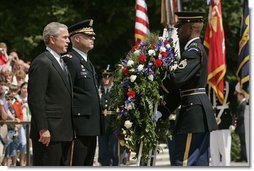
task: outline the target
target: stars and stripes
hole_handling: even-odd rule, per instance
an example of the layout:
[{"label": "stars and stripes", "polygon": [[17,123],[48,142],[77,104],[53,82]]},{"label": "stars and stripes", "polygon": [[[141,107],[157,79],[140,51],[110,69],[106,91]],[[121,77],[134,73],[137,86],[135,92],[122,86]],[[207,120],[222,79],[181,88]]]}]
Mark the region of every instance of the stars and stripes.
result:
[{"label": "stars and stripes", "polygon": [[142,40],[150,34],[149,26],[149,22],[147,12],[147,6],[145,0],[136,0],[136,14],[135,31],[135,41],[140,41]]}]

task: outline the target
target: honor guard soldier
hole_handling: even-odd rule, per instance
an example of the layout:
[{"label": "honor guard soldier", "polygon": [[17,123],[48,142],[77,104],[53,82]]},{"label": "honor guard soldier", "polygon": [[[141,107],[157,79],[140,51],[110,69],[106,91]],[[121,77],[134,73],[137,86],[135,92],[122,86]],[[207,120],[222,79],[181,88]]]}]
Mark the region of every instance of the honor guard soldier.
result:
[{"label": "honor guard soldier", "polygon": [[102,72],[102,78],[101,83],[99,87],[99,91],[102,109],[102,113],[105,117],[105,134],[102,135],[98,137],[99,148],[98,151],[98,160],[102,167],[103,166],[118,166],[119,162],[118,161],[118,140],[112,125],[114,121],[116,118],[116,112],[109,109],[110,95],[110,91],[113,86],[114,74],[113,70],[110,69],[110,65],[108,65],[107,69]]},{"label": "honor guard soldier", "polygon": [[211,166],[230,166],[231,160],[231,132],[234,130],[235,124],[229,108],[229,104],[228,99],[230,90],[229,88],[229,84],[226,80],[225,82],[224,93],[225,94],[223,103],[221,104],[218,100],[216,96],[214,91],[211,86],[209,86],[208,93],[209,96],[210,94],[210,99],[212,103],[216,116],[216,121],[218,126],[218,130],[215,130],[211,132],[210,139],[210,144],[211,162]]},{"label": "honor guard soldier", "polygon": [[202,31],[204,18],[203,17],[204,13],[200,12],[178,12],[174,14],[178,15],[178,21],[175,26],[179,30],[177,30],[180,43],[181,55],[181,59],[176,70],[168,74],[166,79],[163,82],[164,91],[170,94],[170,90],[178,89],[180,94],[180,103],[181,107],[177,119],[175,134],[175,151],[173,157],[174,161],[171,165],[184,166],[209,166],[209,148],[210,132],[217,129],[213,108],[206,93],[206,89],[208,72],[208,61],[206,52],[200,38],[200,32]]},{"label": "honor guard soldier", "polygon": [[68,29],[70,34],[70,38],[72,45],[72,50],[68,54],[64,55],[64,59],[70,72],[72,80],[73,88],[73,109],[72,107],[73,124],[76,135],[76,138],[74,142],[73,163],[71,163],[75,166],[91,166],[93,165],[96,147],[96,138],[103,133],[104,125],[104,118],[101,112],[100,100],[97,83],[97,75],[95,71],[94,67],[89,58],[88,52],[94,48],[95,34],[93,27],[93,19],[87,19],[71,26]]}]

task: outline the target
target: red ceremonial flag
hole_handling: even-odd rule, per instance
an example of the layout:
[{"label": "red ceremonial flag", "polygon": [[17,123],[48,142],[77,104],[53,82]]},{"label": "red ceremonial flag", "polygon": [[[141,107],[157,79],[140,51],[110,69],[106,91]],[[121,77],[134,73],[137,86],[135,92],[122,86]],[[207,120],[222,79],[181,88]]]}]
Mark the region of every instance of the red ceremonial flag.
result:
[{"label": "red ceremonial flag", "polygon": [[147,14],[147,6],[145,0],[136,0],[136,14],[135,31],[135,41],[140,41],[142,40],[150,34],[149,27],[149,22]]},{"label": "red ceremonial flag", "polygon": [[226,72],[225,55],[225,43],[223,25],[222,19],[221,0],[212,0],[211,5],[209,11],[208,21],[205,36],[204,45],[209,49],[208,56],[208,83],[213,89],[216,94],[217,97],[221,104],[223,104],[224,96],[224,77]]}]

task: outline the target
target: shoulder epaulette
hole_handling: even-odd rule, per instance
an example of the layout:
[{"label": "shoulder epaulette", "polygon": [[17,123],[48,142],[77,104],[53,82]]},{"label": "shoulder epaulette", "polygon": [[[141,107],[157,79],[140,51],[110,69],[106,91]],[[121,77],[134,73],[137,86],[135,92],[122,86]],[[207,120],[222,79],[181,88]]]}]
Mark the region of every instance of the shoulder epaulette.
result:
[{"label": "shoulder epaulette", "polygon": [[68,58],[72,58],[72,55],[68,54],[66,54],[61,57],[66,58],[64,57]]}]

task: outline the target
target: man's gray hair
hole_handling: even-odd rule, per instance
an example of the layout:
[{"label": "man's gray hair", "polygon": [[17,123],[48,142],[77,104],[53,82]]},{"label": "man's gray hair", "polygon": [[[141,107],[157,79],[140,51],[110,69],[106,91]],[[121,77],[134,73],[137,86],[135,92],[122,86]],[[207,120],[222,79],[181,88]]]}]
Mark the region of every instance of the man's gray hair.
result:
[{"label": "man's gray hair", "polygon": [[50,36],[55,36],[56,38],[59,34],[59,32],[61,28],[68,29],[68,27],[64,24],[57,22],[52,22],[48,24],[44,27],[43,34],[44,43],[47,45],[49,44],[49,40]]}]

